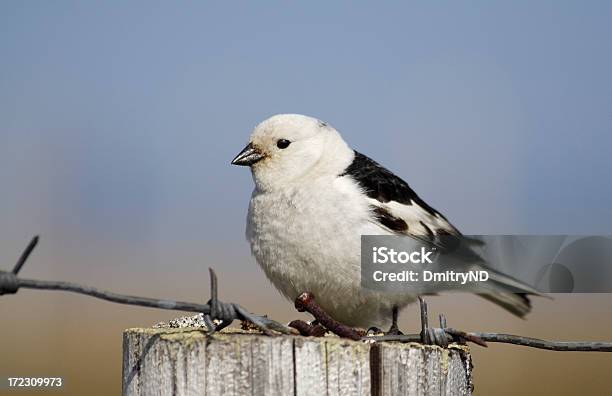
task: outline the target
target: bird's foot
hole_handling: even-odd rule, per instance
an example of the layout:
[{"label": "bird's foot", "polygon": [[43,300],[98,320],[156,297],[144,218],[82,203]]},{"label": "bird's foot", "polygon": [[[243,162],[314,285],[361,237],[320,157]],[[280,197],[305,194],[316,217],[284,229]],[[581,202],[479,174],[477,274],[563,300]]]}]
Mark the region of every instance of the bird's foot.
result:
[{"label": "bird's foot", "polygon": [[300,312],[308,312],[313,315],[317,323],[340,337],[356,340],[360,340],[365,335],[363,331],[349,327],[335,320],[328,314],[315,302],[315,298],[313,294],[309,292],[304,292],[297,297],[295,301],[295,307]]},{"label": "bird's foot", "polygon": [[366,332],[366,336],[381,336],[385,335],[385,332],[381,329],[377,327],[373,326],[373,327],[368,328]]},{"label": "bird's foot", "polygon": [[397,325],[392,325],[387,332],[384,333],[384,335],[403,335],[404,333],[398,329]]}]

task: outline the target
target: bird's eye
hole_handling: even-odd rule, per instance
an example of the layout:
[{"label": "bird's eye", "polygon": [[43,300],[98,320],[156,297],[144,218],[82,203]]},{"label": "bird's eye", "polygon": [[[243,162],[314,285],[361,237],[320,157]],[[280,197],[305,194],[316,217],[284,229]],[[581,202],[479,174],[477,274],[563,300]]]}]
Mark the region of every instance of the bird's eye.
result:
[{"label": "bird's eye", "polygon": [[288,147],[291,143],[289,140],[283,139],[279,139],[276,144],[279,149],[284,149]]}]

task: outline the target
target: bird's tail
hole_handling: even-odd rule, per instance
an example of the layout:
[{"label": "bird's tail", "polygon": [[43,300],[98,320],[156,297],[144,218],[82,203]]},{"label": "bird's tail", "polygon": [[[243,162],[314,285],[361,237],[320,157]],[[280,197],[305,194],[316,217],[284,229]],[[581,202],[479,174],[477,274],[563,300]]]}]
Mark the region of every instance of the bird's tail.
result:
[{"label": "bird's tail", "polygon": [[489,270],[490,280],[495,287],[483,293],[478,293],[481,297],[495,303],[518,317],[524,318],[531,310],[531,302],[528,296],[533,295],[543,296],[543,295],[530,286],[512,277],[496,271]]},{"label": "bird's tail", "polygon": [[478,295],[500,306],[518,317],[523,318],[530,312],[532,308],[528,293],[514,293],[510,292],[492,291],[494,292],[482,293]]}]

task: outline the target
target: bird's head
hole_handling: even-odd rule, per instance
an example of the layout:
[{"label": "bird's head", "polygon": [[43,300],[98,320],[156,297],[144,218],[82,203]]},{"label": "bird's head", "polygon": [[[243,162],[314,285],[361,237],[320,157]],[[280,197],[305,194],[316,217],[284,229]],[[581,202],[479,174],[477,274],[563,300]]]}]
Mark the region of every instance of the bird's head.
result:
[{"label": "bird's head", "polygon": [[343,170],[351,161],[353,154],[336,130],[320,120],[308,116],[293,114],[281,114],[272,117],[262,122],[254,129],[249,143],[231,162],[235,165],[250,166],[257,187],[264,190],[280,188],[289,184],[301,181],[305,178],[337,174]]}]

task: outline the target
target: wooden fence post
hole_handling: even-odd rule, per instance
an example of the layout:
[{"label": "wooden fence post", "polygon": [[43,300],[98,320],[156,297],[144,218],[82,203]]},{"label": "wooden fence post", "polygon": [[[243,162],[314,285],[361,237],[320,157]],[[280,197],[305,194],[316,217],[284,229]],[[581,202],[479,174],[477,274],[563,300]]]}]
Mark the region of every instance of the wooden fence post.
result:
[{"label": "wooden fence post", "polygon": [[471,395],[471,364],[469,351],[465,346],[451,345],[448,349],[411,343],[365,343],[331,337],[267,336],[256,333],[236,331],[221,332],[210,336],[200,329],[188,328],[175,329],[159,328],[155,329],[129,329],[124,332],[123,351],[123,395],[205,395],[209,396],[254,395],[271,396],[330,395]]}]

